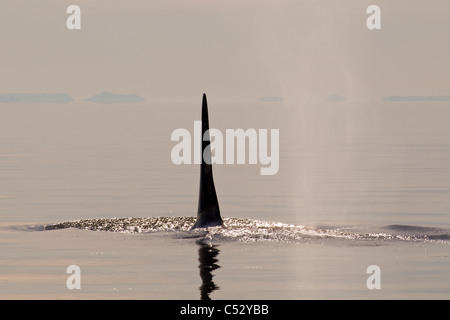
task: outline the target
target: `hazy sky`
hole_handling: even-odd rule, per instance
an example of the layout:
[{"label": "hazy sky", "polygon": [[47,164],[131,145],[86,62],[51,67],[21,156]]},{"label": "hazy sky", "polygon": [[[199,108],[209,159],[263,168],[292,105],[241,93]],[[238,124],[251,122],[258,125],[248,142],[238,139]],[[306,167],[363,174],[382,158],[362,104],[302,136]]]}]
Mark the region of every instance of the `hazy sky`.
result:
[{"label": "hazy sky", "polygon": [[[287,101],[326,100],[329,95],[340,95],[351,101],[364,101],[394,95],[450,95],[450,2],[446,0],[400,0],[394,1],[332,0],[276,1],[234,0],[230,1],[114,0],[80,0],[76,1],[54,0],[2,0],[0,6],[0,94],[23,92],[67,93],[78,101],[103,91],[127,94],[138,94],[150,101],[198,101],[201,93],[206,92],[221,101],[254,101],[263,96],[281,96]],[[74,3],[81,7],[81,30],[71,31],[66,28],[66,7]],[[381,7],[381,30],[366,29],[367,7],[374,3]]]}]

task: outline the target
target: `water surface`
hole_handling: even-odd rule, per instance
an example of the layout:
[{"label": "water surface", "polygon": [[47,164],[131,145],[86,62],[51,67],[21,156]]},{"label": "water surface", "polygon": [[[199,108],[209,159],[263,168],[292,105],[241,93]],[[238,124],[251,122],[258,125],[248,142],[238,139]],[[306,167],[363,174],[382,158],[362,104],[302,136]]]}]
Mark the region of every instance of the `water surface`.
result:
[{"label": "water surface", "polygon": [[[176,166],[170,161],[171,132],[178,127],[193,131],[193,121],[200,118],[200,105],[98,105],[85,103],[60,105],[0,105],[0,237],[0,298],[177,299],[249,299],[358,298],[377,299],[430,298],[447,299],[450,295],[449,213],[450,209],[450,107],[447,103],[423,104],[374,103],[363,105],[292,105],[280,103],[222,104],[210,99],[210,126],[220,128],[280,128],[280,170],[276,176],[260,176],[259,165],[223,165],[214,167],[215,182],[222,214],[229,228],[189,232],[197,207],[199,168],[194,165]],[[81,267],[82,290],[68,290],[66,268],[73,263]],[[367,290],[367,267],[374,264],[381,267],[382,290]]]}]

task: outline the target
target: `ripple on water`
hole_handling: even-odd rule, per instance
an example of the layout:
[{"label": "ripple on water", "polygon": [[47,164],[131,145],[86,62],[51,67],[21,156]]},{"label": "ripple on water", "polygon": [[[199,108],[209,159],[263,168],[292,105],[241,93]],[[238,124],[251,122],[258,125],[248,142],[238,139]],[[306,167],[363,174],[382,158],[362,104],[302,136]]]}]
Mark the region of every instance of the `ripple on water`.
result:
[{"label": "ripple on water", "polygon": [[[70,221],[33,227],[34,230],[54,230],[68,228],[74,228],[98,231],[129,233],[174,232],[183,232],[187,237],[204,234],[205,232],[216,239],[240,241],[262,241],[285,242],[291,243],[296,242],[308,242],[338,239],[351,241],[355,243],[359,241],[368,244],[378,244],[388,241],[436,241],[449,243],[449,233],[437,234],[414,234],[409,232],[402,234],[395,234],[379,232],[364,232],[360,233],[337,228],[319,228],[289,224],[278,222],[239,218],[224,218],[224,227],[212,227],[207,229],[195,229],[190,231],[195,222],[196,217],[126,217],[122,218],[110,218],[88,219]],[[388,230],[393,229],[386,227]]]}]

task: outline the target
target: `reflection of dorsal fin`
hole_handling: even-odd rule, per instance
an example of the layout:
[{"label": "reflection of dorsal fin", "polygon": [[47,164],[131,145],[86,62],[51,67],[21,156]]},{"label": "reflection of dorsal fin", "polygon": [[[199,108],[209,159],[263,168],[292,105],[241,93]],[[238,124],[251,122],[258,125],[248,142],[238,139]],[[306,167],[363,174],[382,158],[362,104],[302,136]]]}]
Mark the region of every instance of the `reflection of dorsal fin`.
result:
[{"label": "reflection of dorsal fin", "polygon": [[204,161],[206,157],[210,163],[211,155],[211,148],[207,148],[210,143],[209,132],[208,132],[206,141],[203,139],[205,132],[209,130],[208,110],[207,105],[206,94],[203,95],[202,110],[202,145],[201,154],[202,160],[200,174],[200,184],[197,220],[192,229],[197,228],[203,228],[222,225],[223,223],[221,216],[217,197],[213,179],[212,164]]}]

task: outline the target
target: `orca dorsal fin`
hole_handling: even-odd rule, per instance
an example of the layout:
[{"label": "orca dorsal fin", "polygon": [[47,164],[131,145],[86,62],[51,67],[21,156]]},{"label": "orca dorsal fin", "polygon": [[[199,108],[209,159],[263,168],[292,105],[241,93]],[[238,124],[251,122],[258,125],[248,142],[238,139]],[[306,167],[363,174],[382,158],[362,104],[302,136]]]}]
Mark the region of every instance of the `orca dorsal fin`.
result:
[{"label": "orca dorsal fin", "polygon": [[[202,109],[202,144],[201,155],[202,161],[200,171],[200,181],[199,198],[197,215],[197,219],[192,229],[197,228],[202,228],[223,225],[213,178],[211,158],[211,148],[206,148],[210,145],[209,124],[206,94],[203,94]],[[208,164],[204,159],[208,159]]]}]

